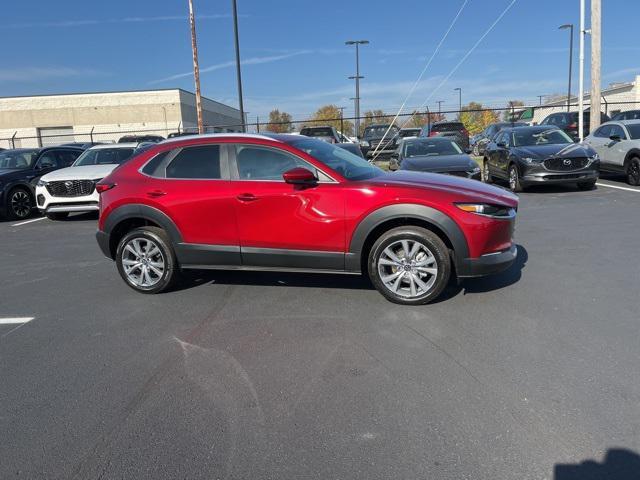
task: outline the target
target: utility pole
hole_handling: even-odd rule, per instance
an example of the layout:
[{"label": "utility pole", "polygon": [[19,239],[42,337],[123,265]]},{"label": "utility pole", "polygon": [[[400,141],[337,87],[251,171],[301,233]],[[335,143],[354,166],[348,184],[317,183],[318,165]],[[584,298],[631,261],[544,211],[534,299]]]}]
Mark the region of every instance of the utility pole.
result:
[{"label": "utility pole", "polygon": [[365,77],[360,76],[359,67],[359,45],[364,45],[369,44],[368,40],[351,40],[344,43],[347,45],[355,45],[356,49],[356,75],[348,77],[350,79],[355,79],[355,127],[357,134],[359,134],[360,120],[360,103],[359,80]]},{"label": "utility pole", "polygon": [[570,36],[569,59],[569,73],[568,84],[567,105],[567,112],[571,111],[570,110],[571,89],[572,71],[573,46],[574,25],[572,24],[564,24],[559,27],[559,29],[570,29]]},{"label": "utility pole", "polygon": [[259,116],[256,116],[256,123],[257,133],[260,133],[260,123]]},{"label": "utility pole", "polygon": [[346,135],[344,133],[344,127],[343,114],[345,107],[343,106],[341,107],[337,107],[340,111],[340,124],[341,128],[340,130],[342,135]]},{"label": "utility pole", "polygon": [[189,18],[191,34],[192,51],[195,87],[196,106],[198,133],[203,135],[204,131],[201,94],[199,69],[197,45],[196,35],[195,18],[193,6],[193,0],[189,0]]},{"label": "utility pole", "polygon": [[591,69],[590,122],[590,131],[597,129],[600,125],[601,99],[601,0],[591,0]]},{"label": "utility pole", "polygon": [[462,109],[462,93],[461,95],[462,89],[459,87],[458,87],[454,89],[454,91],[458,91],[459,95],[459,115],[461,115]]},{"label": "utility pole", "polygon": [[236,0],[232,0],[233,19],[234,29],[235,51],[236,61],[237,79],[239,103],[240,117],[241,115],[242,132],[246,132],[245,115],[243,104],[243,95],[242,86],[241,69],[240,58],[239,43],[238,24],[237,5]]},{"label": "utility pole", "polygon": [[579,97],[578,102],[579,104],[578,121],[579,138],[582,142],[584,135],[583,131],[584,129],[584,46],[585,36],[587,32],[585,29],[585,0],[580,0],[580,21],[579,56]]},{"label": "utility pole", "polygon": [[539,105],[542,105],[542,99],[546,96],[544,95],[537,95],[537,96],[539,99]]},{"label": "utility pole", "polygon": [[438,105],[438,114],[441,114],[441,104],[445,102],[441,100],[439,100],[436,102]]}]

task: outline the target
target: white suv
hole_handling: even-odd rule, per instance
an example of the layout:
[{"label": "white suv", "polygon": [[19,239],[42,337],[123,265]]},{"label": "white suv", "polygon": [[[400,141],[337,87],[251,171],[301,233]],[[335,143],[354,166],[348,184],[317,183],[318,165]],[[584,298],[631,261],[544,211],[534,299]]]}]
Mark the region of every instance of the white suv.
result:
[{"label": "white suv", "polygon": [[38,209],[52,220],[60,220],[66,218],[70,212],[79,212],[98,211],[99,196],[95,189],[95,184],[107,175],[121,163],[132,157],[137,150],[143,149],[146,144],[128,143],[112,144],[97,145],[83,152],[77,159],[72,166],[52,172],[41,177],[36,186],[36,198]]},{"label": "white suv", "polygon": [[640,186],[640,120],[621,120],[606,122],[584,139],[584,143],[592,147],[598,154],[600,158],[600,169],[625,174],[629,185]]}]

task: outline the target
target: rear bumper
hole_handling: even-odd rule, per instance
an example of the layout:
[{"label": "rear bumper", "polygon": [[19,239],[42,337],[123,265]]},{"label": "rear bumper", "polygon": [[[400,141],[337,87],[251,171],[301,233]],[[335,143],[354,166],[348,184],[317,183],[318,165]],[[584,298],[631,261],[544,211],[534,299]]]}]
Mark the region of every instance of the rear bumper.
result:
[{"label": "rear bumper", "polygon": [[456,264],[457,274],[458,278],[467,278],[478,277],[495,274],[504,271],[512,265],[517,256],[517,249],[516,245],[512,245],[509,249],[499,252],[483,255],[477,258],[468,258],[460,261]]},{"label": "rear bumper", "polygon": [[100,230],[96,231],[96,239],[99,247],[103,254],[108,258],[113,259],[110,249],[110,235]]}]

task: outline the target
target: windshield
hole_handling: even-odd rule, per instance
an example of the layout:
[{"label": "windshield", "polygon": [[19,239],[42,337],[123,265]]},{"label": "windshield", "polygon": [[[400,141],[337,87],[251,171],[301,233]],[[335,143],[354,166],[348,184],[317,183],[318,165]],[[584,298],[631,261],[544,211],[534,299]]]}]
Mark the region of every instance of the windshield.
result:
[{"label": "windshield", "polygon": [[312,129],[304,129],[301,131],[301,135],[312,137],[333,137],[333,131],[329,128],[316,128]]},{"label": "windshield", "polygon": [[5,169],[9,168],[14,169],[22,169],[31,167],[40,150],[34,149],[30,150],[8,150],[0,152],[0,168]]},{"label": "windshield", "polygon": [[83,152],[73,165],[74,167],[79,166],[110,164],[119,164],[131,157],[135,149],[133,148],[111,148],[91,149]]},{"label": "windshield", "polygon": [[403,156],[406,158],[421,156],[459,155],[463,153],[460,147],[455,142],[451,141],[425,140],[418,141],[409,141],[404,144]]},{"label": "windshield", "polygon": [[563,131],[558,129],[544,130],[528,130],[523,128],[513,132],[513,145],[517,147],[526,146],[546,145],[551,144],[565,144],[574,143],[572,139]]},{"label": "windshield", "polygon": [[393,136],[398,132],[398,128],[395,126],[391,126],[390,130],[388,124],[383,126],[369,127],[365,128],[364,133],[364,138],[382,138],[387,130],[389,130],[388,136]]},{"label": "windshield", "polygon": [[286,142],[298,149],[303,151],[329,167],[344,177],[349,180],[364,180],[376,177],[384,173],[381,169],[369,163],[362,158],[342,148],[336,147],[331,144],[309,138],[299,137],[292,140],[287,139]]},{"label": "windshield", "polygon": [[415,129],[413,130],[400,130],[399,135],[402,138],[414,136],[419,136],[419,135],[421,131],[420,129]]},{"label": "windshield", "polygon": [[636,140],[636,139],[640,139],[640,124],[627,124],[626,127],[630,136],[630,138]]}]

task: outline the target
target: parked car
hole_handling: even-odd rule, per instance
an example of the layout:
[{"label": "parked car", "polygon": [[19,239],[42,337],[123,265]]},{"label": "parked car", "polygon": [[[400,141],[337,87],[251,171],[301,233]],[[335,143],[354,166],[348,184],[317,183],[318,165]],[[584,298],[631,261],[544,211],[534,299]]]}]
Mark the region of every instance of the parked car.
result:
[{"label": "parked car", "polygon": [[387,155],[394,151],[393,140],[395,136],[400,130],[396,125],[386,124],[374,124],[367,126],[364,130],[361,145],[366,151],[367,158],[372,157],[377,148],[377,154],[382,154]]},{"label": "parked car", "polygon": [[[540,122],[540,125],[553,126],[561,129],[571,137],[576,142],[579,138],[579,123],[578,112],[557,112],[549,115]],[[590,110],[585,110],[583,116],[583,138],[590,134]],[[601,112],[601,123],[605,123],[611,119],[605,114]]]},{"label": "parked car", "polygon": [[40,177],[53,171],[70,166],[85,149],[77,147],[54,146],[40,149],[14,149],[0,152],[0,216],[12,219],[23,219],[29,216],[35,204],[35,186]]},{"label": "parked car", "polygon": [[574,183],[582,190],[592,189],[598,179],[600,162],[597,153],[587,145],[576,144],[564,131],[556,127],[542,126],[506,128],[496,135],[486,148],[483,162],[482,179],[489,184],[495,179],[507,180],[512,191],[521,191],[530,185],[551,184],[565,184]]},{"label": "parked car", "polygon": [[341,143],[342,140],[338,132],[335,127],[327,126],[316,126],[310,127],[304,126],[300,131],[300,135],[316,138],[323,141],[330,143]]},{"label": "parked car", "polygon": [[121,137],[118,141],[118,143],[141,143],[146,142],[157,143],[166,139],[159,135],[146,135],[128,135]]},{"label": "parked car", "polygon": [[624,120],[622,121],[612,121],[604,124],[584,139],[584,143],[595,150],[600,158],[600,169],[625,174],[630,185],[640,186],[640,120]]},{"label": "parked car", "polygon": [[389,166],[392,171],[397,169],[446,174],[480,180],[481,170],[476,162],[460,148],[457,142],[445,137],[434,137],[428,138],[422,137],[420,138],[408,138],[402,140],[396,152],[392,155]]},{"label": "parked car", "polygon": [[496,134],[504,128],[511,127],[527,126],[527,123],[517,122],[499,122],[488,125],[482,132],[475,136],[470,142],[474,156],[483,156],[487,145]]},{"label": "parked car", "polygon": [[182,131],[180,132],[173,132],[169,133],[168,137],[169,139],[172,138],[184,136],[189,136],[196,135],[200,134],[196,131],[192,132],[188,131]]},{"label": "parked car", "polygon": [[96,185],[101,197],[97,241],[104,254],[115,261],[125,284],[142,293],[157,293],[169,288],[183,269],[281,270],[330,273],[368,274],[376,288],[390,301],[413,305],[427,303],[440,295],[453,271],[461,278],[493,274],[510,266],[518,252],[512,240],[518,198],[507,191],[467,179],[407,171],[388,173],[339,147],[306,136],[231,134],[180,138],[161,143],[130,160]]},{"label": "parked car", "polygon": [[350,143],[340,143],[335,145],[338,146],[338,147],[348,151],[353,154],[359,156],[360,158],[364,158],[361,147],[357,143],[353,143],[349,142]]},{"label": "parked car", "polygon": [[627,111],[619,112],[612,117],[611,120],[615,121],[628,120],[636,120],[640,119],[640,110],[629,110]]},{"label": "parked car", "polygon": [[[54,171],[43,176],[37,182],[35,192],[38,209],[50,219],[55,220],[61,220],[67,217],[69,213],[97,211],[99,198],[98,194],[95,189],[95,184],[110,173],[115,168],[133,156],[136,151],[141,151],[153,144],[149,142],[144,144],[126,143],[99,145],[84,151],[70,167]],[[141,150],[137,149],[140,144]]]},{"label": "parked car", "polygon": [[450,121],[442,121],[440,122],[436,122],[430,125],[426,125],[421,132],[421,136],[428,137],[439,136],[450,137],[460,145],[464,151],[469,148],[469,134],[462,122]]}]

